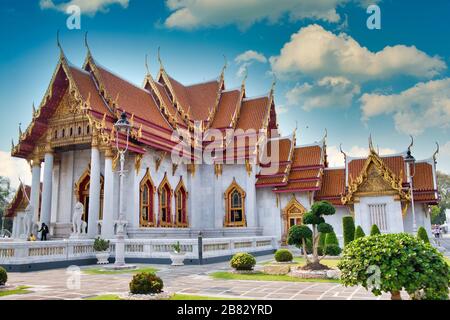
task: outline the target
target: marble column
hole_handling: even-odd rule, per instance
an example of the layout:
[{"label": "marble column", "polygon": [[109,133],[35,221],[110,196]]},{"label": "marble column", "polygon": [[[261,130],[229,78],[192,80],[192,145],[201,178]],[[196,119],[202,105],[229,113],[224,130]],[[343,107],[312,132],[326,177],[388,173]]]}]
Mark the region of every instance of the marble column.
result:
[{"label": "marble column", "polygon": [[32,161],[32,181],[30,199],[31,204],[33,207],[34,212],[33,213],[33,222],[38,222],[39,218],[39,209],[40,187],[41,164],[39,157],[35,157]]},{"label": "marble column", "polygon": [[98,145],[93,143],[91,150],[90,178],[89,198],[88,219],[88,236],[91,238],[95,238],[98,234],[98,228],[97,228],[99,216],[100,208],[100,191],[101,187],[100,174],[100,152],[98,148]]},{"label": "marble column", "polygon": [[44,172],[42,194],[42,201],[40,223],[44,223],[48,226],[50,226],[51,213],[52,193],[53,166],[54,156],[52,152],[46,151],[44,158]]},{"label": "marble column", "polygon": [[113,164],[112,166],[113,158],[113,154],[111,150],[107,150],[105,153],[105,163],[104,186],[103,214],[101,234],[102,238],[107,239],[112,239],[114,236],[114,207],[113,203],[114,195],[114,181]]}]

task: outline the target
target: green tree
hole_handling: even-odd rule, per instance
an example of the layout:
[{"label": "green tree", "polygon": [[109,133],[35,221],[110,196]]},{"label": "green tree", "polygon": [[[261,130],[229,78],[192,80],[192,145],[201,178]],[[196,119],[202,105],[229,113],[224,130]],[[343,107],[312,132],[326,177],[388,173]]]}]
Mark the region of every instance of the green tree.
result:
[{"label": "green tree", "polygon": [[363,237],[365,237],[365,234],[361,226],[357,226],[355,233],[355,237],[353,238],[357,239]]},{"label": "green tree", "polygon": [[420,227],[419,228],[417,232],[417,237],[426,243],[430,243],[429,240],[427,233],[424,227],[422,226]]},{"label": "green tree", "polygon": [[393,299],[401,299],[399,291],[404,290],[414,299],[448,299],[449,290],[450,270],[442,255],[437,249],[409,234],[401,233],[397,234],[384,234],[360,238],[356,239],[344,248],[343,255],[337,266],[341,271],[341,282],[346,286],[360,285],[369,290],[377,296],[384,292],[391,293]]},{"label": "green tree", "polygon": [[0,230],[3,222],[3,227],[8,230],[11,231],[12,225],[11,221],[8,219],[3,220],[6,208],[8,205],[10,200],[13,193],[13,189],[11,187],[9,178],[1,176],[0,177]]},{"label": "green tree", "polygon": [[[320,263],[320,260],[325,256],[319,257],[319,251],[320,235],[323,233],[329,233],[333,231],[333,228],[330,224],[326,223],[323,216],[335,214],[335,209],[332,204],[326,201],[318,201],[312,205],[311,210],[303,216],[303,221],[304,225],[300,226],[294,226],[289,230],[288,243],[299,247],[302,246],[307,264],[305,268],[326,269],[328,268]],[[312,248],[312,259],[309,258],[306,253],[306,242],[308,238],[311,238]],[[307,225],[311,225],[311,229],[307,226]]]},{"label": "green tree", "polygon": [[375,224],[373,224],[371,228],[370,234],[371,236],[379,234],[381,234],[381,233],[377,225]]},{"label": "green tree", "polygon": [[445,221],[445,210],[450,208],[450,175],[437,171],[437,178],[438,190],[440,197],[440,202],[438,206],[433,206],[431,210],[431,224],[443,224]]},{"label": "green tree", "polygon": [[354,240],[355,234],[355,225],[354,220],[352,216],[344,216],[342,222],[343,220],[343,228],[344,246],[345,246]]}]

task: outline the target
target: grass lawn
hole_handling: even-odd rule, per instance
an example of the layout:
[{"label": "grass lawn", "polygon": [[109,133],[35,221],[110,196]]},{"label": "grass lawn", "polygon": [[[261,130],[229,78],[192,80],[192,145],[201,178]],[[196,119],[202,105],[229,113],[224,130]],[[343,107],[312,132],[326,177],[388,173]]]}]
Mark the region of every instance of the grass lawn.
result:
[{"label": "grass lawn", "polygon": [[[234,300],[236,299],[205,296],[189,295],[181,294],[175,294],[168,300]],[[102,295],[86,298],[83,300],[121,300],[118,295],[110,294],[106,295]]]},{"label": "grass lawn", "polygon": [[209,275],[215,279],[230,280],[244,280],[267,281],[277,281],[300,282],[329,282],[340,283],[339,279],[309,279],[293,277],[286,275],[270,275],[260,272],[253,274],[237,274],[230,272],[224,272],[214,272]]},{"label": "grass lawn", "polygon": [[4,290],[0,291],[0,297],[11,295],[22,294],[27,294],[33,292],[29,290],[26,290],[31,287],[25,286],[20,286],[15,289],[9,290]]},{"label": "grass lawn", "polygon": [[86,274],[94,275],[107,274],[105,275],[115,274],[133,274],[137,273],[142,272],[156,273],[158,270],[154,268],[148,267],[144,267],[135,269],[127,270],[104,270],[104,269],[100,267],[98,268],[93,268],[81,270]]},{"label": "grass lawn", "polygon": [[[324,259],[320,261],[322,262],[321,263],[329,267],[336,268],[337,268],[337,263],[341,260],[337,259]],[[302,266],[306,264],[305,259],[302,257],[295,257],[292,264],[290,265],[298,266]],[[271,261],[267,261],[260,263],[263,265],[271,264],[275,262],[275,260],[269,260]]]}]

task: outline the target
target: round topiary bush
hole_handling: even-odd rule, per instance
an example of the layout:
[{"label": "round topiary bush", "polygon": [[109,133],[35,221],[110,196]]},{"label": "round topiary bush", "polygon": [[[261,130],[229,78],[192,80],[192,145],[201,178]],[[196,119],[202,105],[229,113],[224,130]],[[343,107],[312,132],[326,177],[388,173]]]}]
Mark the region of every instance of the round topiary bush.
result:
[{"label": "round topiary bush", "polygon": [[291,252],[289,250],[285,249],[280,249],[275,252],[275,260],[278,262],[290,262],[293,260],[293,256]]},{"label": "round topiary bush", "polygon": [[253,270],[254,265],[255,267],[256,261],[255,259],[251,254],[247,253],[236,253],[232,258],[230,262],[231,267],[235,269],[236,270]]},{"label": "round topiary bush", "polygon": [[147,272],[143,272],[137,274],[133,276],[132,281],[129,283],[130,293],[135,294],[154,294],[161,293],[163,288],[163,282],[161,278],[152,273]]},{"label": "round topiary bush", "polygon": [[418,239],[419,239],[425,242],[426,243],[430,243],[427,232],[426,232],[425,228],[421,226],[421,228],[420,226],[417,232],[417,235]]},{"label": "round topiary bush", "polygon": [[450,278],[449,268],[442,255],[438,250],[413,236],[405,233],[398,234],[382,234],[356,239],[346,246],[343,252],[343,256],[337,266],[341,271],[341,282],[346,286],[361,285],[370,291],[375,295],[379,295],[383,292],[391,293],[393,299],[400,299],[400,290],[405,290],[412,298],[437,299],[448,299],[449,291],[448,287]]},{"label": "round topiary bush", "polygon": [[0,285],[2,286],[6,284],[8,277],[7,272],[4,268],[0,267]]}]

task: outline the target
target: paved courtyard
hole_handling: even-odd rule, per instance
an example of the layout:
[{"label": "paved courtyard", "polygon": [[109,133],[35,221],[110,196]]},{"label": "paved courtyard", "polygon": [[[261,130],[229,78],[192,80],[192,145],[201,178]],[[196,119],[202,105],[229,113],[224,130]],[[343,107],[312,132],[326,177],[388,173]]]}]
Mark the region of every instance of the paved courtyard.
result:
[{"label": "paved courtyard", "polygon": [[[198,266],[173,267],[165,265],[145,265],[145,267],[152,267],[159,269],[157,273],[163,280],[165,284],[165,291],[183,294],[245,299],[271,299],[304,300],[368,299],[390,299],[390,295],[384,295],[376,298],[362,287],[351,287],[347,288],[337,283],[264,281],[230,280],[220,280],[211,278],[208,274],[209,272],[229,270],[228,262]],[[93,296],[107,294],[122,294],[128,291],[128,285],[132,277],[131,273],[115,274],[99,274],[95,275],[82,273],[79,288],[69,290],[67,284],[71,279],[65,268],[52,270],[26,273],[9,273],[9,284],[16,286],[24,285],[29,286],[32,293],[21,295],[14,295],[2,297],[0,299],[31,300],[56,299],[81,299]],[[258,257],[259,261],[272,259],[272,256]],[[80,269],[96,267],[91,265]]]}]

